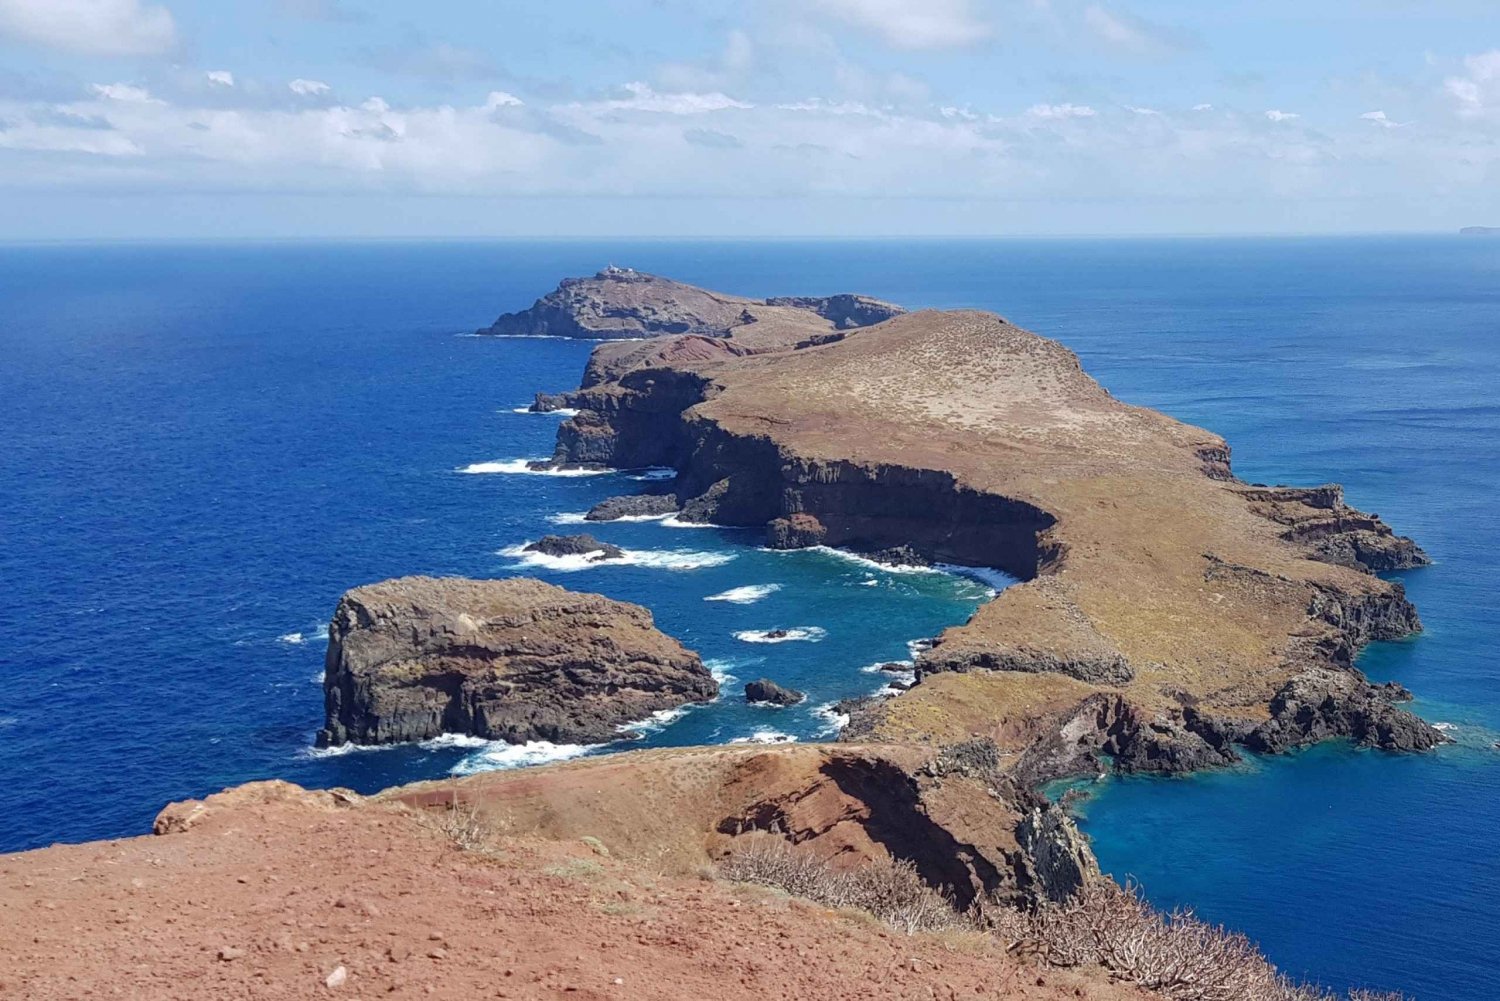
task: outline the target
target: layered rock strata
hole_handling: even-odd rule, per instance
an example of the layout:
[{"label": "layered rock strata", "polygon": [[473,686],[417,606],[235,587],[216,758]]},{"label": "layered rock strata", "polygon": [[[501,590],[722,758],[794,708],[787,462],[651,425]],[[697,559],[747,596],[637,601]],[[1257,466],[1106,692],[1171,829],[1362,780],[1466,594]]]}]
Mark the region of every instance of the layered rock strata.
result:
[{"label": "layered rock strata", "polygon": [[620,739],[619,727],[663,710],[714,698],[718,686],[697,656],[654,628],[650,613],[639,606],[526,579],[480,581],[452,578],[406,577],[356,588],[343,595],[330,625],[324,680],[326,723],[318,735],[318,746],[416,741],[452,732],[511,742],[601,743]]},{"label": "layered rock strata", "polygon": [[[909,558],[999,568],[1021,579],[918,657],[919,685],[860,714],[865,733],[880,739],[948,742],[982,733],[1015,755],[1056,741],[1060,726],[1079,732],[1072,754],[1050,756],[1080,770],[1106,756],[1122,769],[1172,771],[1232,762],[1239,744],[1273,751],[1334,735],[1392,748],[1430,747],[1439,734],[1379,694],[1353,665],[1362,645],[1415,633],[1421,625],[1400,584],[1373,575],[1427,563],[1421,549],[1372,515],[1348,506],[1339,487],[1285,488],[1246,484],[1232,474],[1229,445],[1212,433],[1116,400],[1085,373],[1072,351],[987,313],[927,311],[895,316],[832,340],[786,339],[748,354],[679,355],[666,339],[643,340],[628,359],[601,345],[570,405],[581,411],[560,427],[554,463],[674,467],[681,519],[764,527],[772,547],[832,545],[871,553],[894,549]],[[1314,712],[1288,712],[1283,694],[1295,679],[1326,691],[1330,703]]]}]

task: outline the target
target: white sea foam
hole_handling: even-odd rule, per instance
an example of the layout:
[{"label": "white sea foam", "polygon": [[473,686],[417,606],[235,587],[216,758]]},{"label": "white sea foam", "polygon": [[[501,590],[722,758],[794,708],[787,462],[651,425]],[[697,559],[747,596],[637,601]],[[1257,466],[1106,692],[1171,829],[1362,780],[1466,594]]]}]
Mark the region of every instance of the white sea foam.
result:
[{"label": "white sea foam", "polygon": [[712,528],[717,527],[709,523],[689,522],[681,520],[678,515],[673,514],[667,516],[661,520],[661,524],[667,527],[683,529],[698,529]]},{"label": "white sea foam", "polygon": [[798,737],[771,729],[758,729],[749,735],[733,738],[728,742],[732,744],[779,744],[796,742]]},{"label": "white sea foam", "polygon": [[483,742],[483,748],[466,757],[450,769],[450,775],[466,775],[489,771],[510,769],[579,757],[592,751],[591,746],[574,744],[557,744],[547,741],[532,741],[519,745],[498,741]]},{"label": "white sea foam", "polygon": [[731,685],[738,680],[737,676],[731,673],[731,669],[737,666],[735,662],[727,659],[711,659],[703,662],[716,682],[721,686]]},{"label": "white sea foam", "polygon": [[1441,732],[1447,733],[1458,729],[1456,724],[1449,722],[1436,722],[1432,724],[1433,728]]},{"label": "white sea foam", "polygon": [[674,479],[677,475],[677,470],[667,467],[649,467],[629,476],[630,479],[638,481],[660,481]]},{"label": "white sea foam", "polygon": [[704,601],[714,601],[741,604],[750,604],[760,600],[781,589],[783,585],[776,583],[757,585],[748,585],[732,588],[723,592],[705,597]]},{"label": "white sea foam", "polygon": [[289,645],[300,645],[310,641],[326,641],[328,634],[328,628],[326,623],[315,623],[300,630],[286,633],[277,637],[277,642]]},{"label": "white sea foam", "polygon": [[548,520],[552,523],[562,525],[583,524],[587,523],[585,513],[577,512],[565,512],[551,515]]},{"label": "white sea foam", "polygon": [[352,743],[346,743],[337,746],[325,747],[304,747],[298,751],[297,756],[302,758],[315,759],[338,757],[353,754],[387,750],[396,745],[371,745]]},{"label": "white sea foam", "polygon": [[834,736],[850,723],[850,716],[844,713],[840,713],[835,710],[835,703],[830,702],[817,706],[812,710],[813,715],[825,721],[825,725],[818,732],[818,736]]},{"label": "white sea foam", "polygon": [[579,410],[570,408],[560,408],[548,411],[537,411],[528,406],[513,408],[512,412],[519,414],[532,414],[542,416],[554,416],[570,418],[578,415]]},{"label": "white sea foam", "polygon": [[611,474],[618,471],[611,469],[531,469],[529,463],[548,461],[544,459],[511,459],[473,463],[459,468],[455,471],[465,474],[510,474],[539,475],[563,477],[579,477]]},{"label": "white sea foam", "polygon": [[863,673],[880,674],[888,673],[898,676],[902,673],[907,672],[888,672],[884,670],[887,664],[898,664],[907,665],[914,669],[914,662],[911,660],[891,660],[876,662],[865,666],[860,669]]},{"label": "white sea foam", "polygon": [[652,712],[647,718],[623,724],[617,727],[617,731],[625,735],[640,736],[651,733],[659,732],[688,713],[692,707],[690,704]]},{"label": "white sea foam", "polygon": [[[826,637],[826,630],[817,626],[806,626],[779,630],[746,630],[733,633],[736,639],[750,643],[778,643],[796,641],[818,642]],[[771,636],[771,632],[778,632],[784,635]]]},{"label": "white sea foam", "polygon": [[990,591],[997,593],[1018,582],[1016,578],[1000,570],[987,567],[965,566],[953,564],[939,564],[935,567],[940,571],[972,579],[984,584]]},{"label": "white sea foam", "polygon": [[919,638],[907,641],[907,647],[911,657],[914,660],[922,653],[932,649],[935,645],[934,639],[930,638]]},{"label": "white sea foam", "polygon": [[735,554],[724,552],[678,550],[624,550],[622,556],[609,559],[594,559],[597,553],[560,555],[526,551],[525,543],[500,549],[497,554],[517,559],[517,566],[534,566],[562,572],[572,572],[600,567],[623,566],[636,566],[677,571],[689,571],[724,565],[736,558]]}]

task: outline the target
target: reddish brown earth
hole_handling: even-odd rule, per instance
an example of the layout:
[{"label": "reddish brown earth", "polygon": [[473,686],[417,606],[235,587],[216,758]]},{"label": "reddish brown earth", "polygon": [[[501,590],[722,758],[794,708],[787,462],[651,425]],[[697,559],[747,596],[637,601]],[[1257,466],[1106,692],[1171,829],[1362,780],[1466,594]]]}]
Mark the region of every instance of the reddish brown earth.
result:
[{"label": "reddish brown earth", "polygon": [[[479,998],[682,999],[728,998],[1007,999],[1123,1001],[1151,996],[1093,973],[1041,970],[1008,957],[997,939],[968,934],[906,936],[863,919],[757,889],[692,875],[666,875],[586,842],[500,837],[482,851],[459,851],[429,816],[394,803],[348,802],[281,783],[259,783],[166,813],[161,827],[185,827],[164,835],[50,848],[0,858],[0,997],[40,1001],[94,998],[170,999]],[[341,967],[343,983],[326,986]]]}]

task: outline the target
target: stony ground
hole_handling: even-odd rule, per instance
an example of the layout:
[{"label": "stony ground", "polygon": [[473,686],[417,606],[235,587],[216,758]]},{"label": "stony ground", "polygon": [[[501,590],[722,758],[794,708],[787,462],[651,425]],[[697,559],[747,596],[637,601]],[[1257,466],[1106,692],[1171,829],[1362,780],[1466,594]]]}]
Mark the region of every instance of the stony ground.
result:
[{"label": "stony ground", "polygon": [[0,997],[37,1001],[114,997],[135,999],[476,998],[682,999],[728,998],[1007,999],[1123,1001],[1146,995],[1091,975],[1035,968],[1008,958],[995,940],[975,935],[905,936],[861,917],[702,876],[667,876],[621,862],[599,844],[504,838],[482,851],[461,851],[431,820],[405,809],[381,805],[338,809],[323,795],[289,792],[203,814],[186,832],[39,850],[0,859]]}]

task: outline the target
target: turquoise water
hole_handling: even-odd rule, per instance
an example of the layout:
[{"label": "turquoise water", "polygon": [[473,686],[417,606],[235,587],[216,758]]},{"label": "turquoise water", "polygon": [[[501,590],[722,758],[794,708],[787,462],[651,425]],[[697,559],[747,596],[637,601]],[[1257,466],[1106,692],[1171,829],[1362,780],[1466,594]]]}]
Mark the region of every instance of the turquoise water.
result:
[{"label": "turquoise water", "polygon": [[[514,762],[504,748],[441,745],[315,756],[308,747],[321,716],[322,625],[346,586],[404,573],[531,574],[649,605],[662,625],[740,682],[764,675],[809,691],[808,703],[785,711],[746,706],[732,684],[721,701],[647,729],[634,745],[819,736],[830,724],[818,708],[885,683],[865,666],[907,656],[907,642],[964,619],[997,581],[884,571],[830,553],[765,553],[752,533],[631,522],[592,529],[637,554],[632,564],[575,571],[521,566],[505,550],[566,524],[599,498],[643,486],[626,474],[570,478],[459,470],[548,454],[557,418],[515,413],[535,391],[575,386],[588,344],[455,337],[531,300],[561,278],[612,262],[757,296],[858,290],[915,306],[986,307],[1067,343],[1113,393],[1226,434],[1242,477],[1287,483],[1345,482],[1351,500],[1420,540],[1438,563],[1405,576],[1429,632],[1367,653],[1368,673],[1408,684],[1427,718],[1451,724],[1458,744],[1432,755],[1398,757],[1331,747],[1187,780],[1106,781],[1087,805],[1086,827],[1107,870],[1136,876],[1157,903],[1186,903],[1253,936],[1288,970],[1340,987],[1363,982],[1461,1001],[1500,997],[1488,957],[1500,930],[1496,832],[1500,807],[1500,673],[1495,663],[1500,412],[1500,241],[1405,239],[814,243],[637,243],[0,247],[0,419],[7,445],[0,481],[0,573],[9,586],[0,617],[0,850],[143,831],[161,802],[264,776],[361,788]],[[768,645],[735,637],[775,627],[808,629],[807,639]],[[750,586],[764,589],[756,601],[704,600]]]}]

